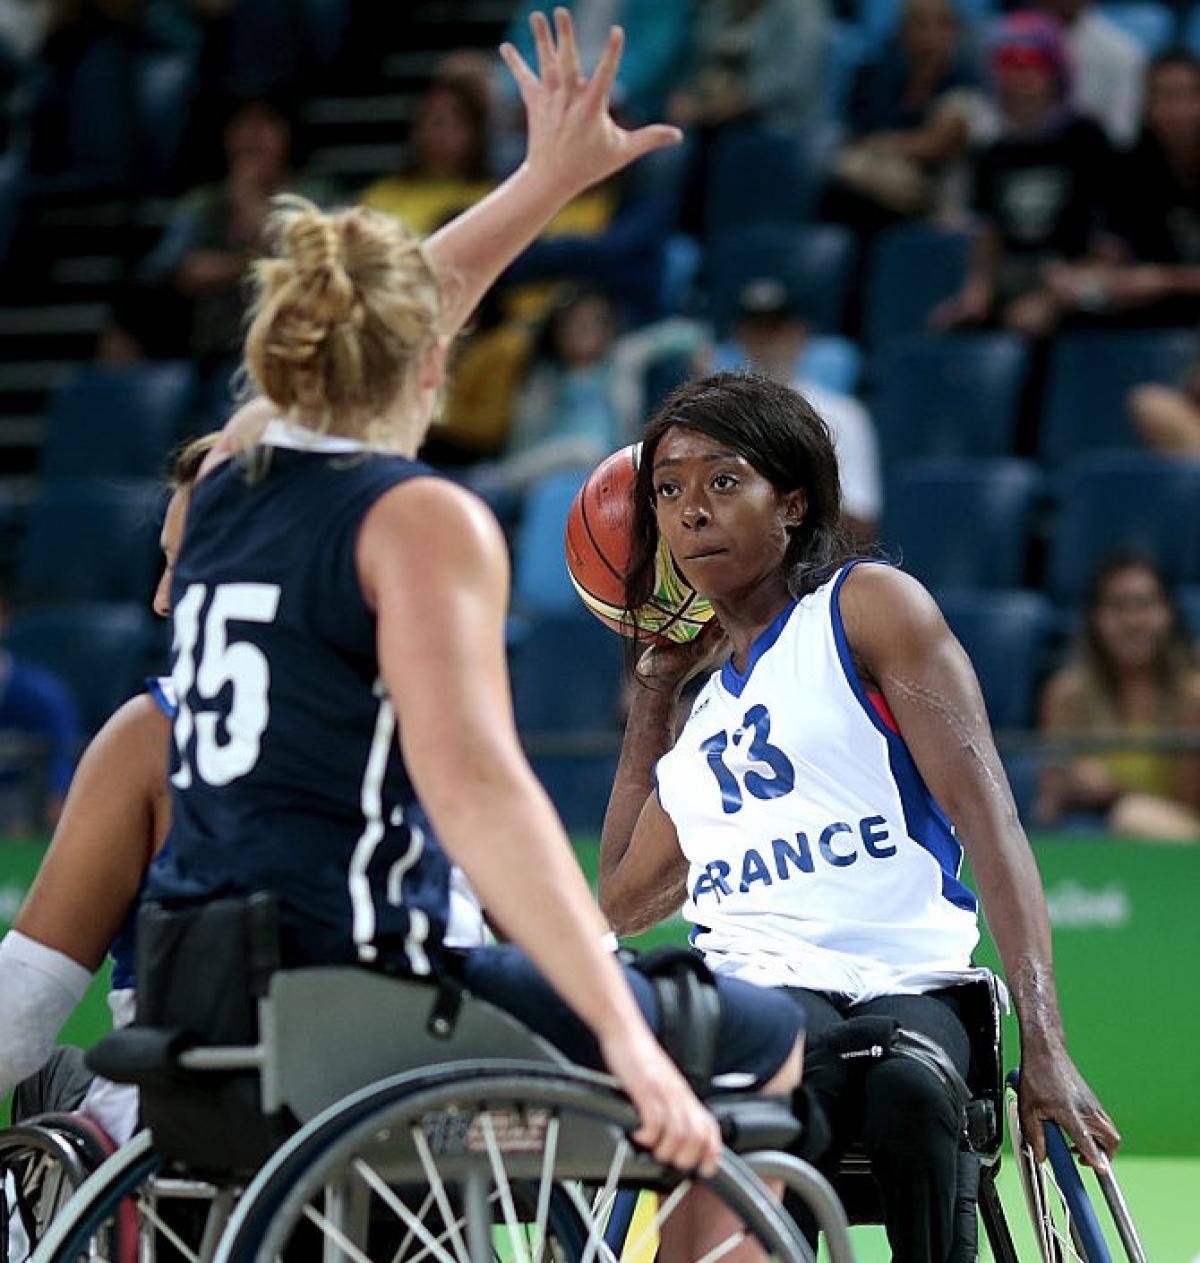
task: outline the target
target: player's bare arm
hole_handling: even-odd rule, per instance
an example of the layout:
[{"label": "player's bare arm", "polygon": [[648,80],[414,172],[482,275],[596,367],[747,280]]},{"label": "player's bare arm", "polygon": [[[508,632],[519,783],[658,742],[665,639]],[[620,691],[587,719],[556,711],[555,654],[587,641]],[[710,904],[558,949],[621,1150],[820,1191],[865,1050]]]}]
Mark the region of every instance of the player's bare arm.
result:
[{"label": "player's bare arm", "polygon": [[1018,1013],[1022,1050],[1021,1105],[1025,1129],[1040,1157],[1042,1140],[1038,1118],[1054,1118],[1068,1131],[1087,1163],[1100,1166],[1119,1144],[1119,1134],[1067,1055],[1053,972],[1049,923],[1038,871],[1020,822],[990,730],[978,681],[964,651],[951,634],[934,601],[917,581],[887,566],[857,566],[843,585],[841,611],[850,648],[882,691],[923,778],[952,821],[971,862],[987,921],[1000,953]]},{"label": "player's bare arm", "polygon": [[126,702],[97,734],[80,761],[49,849],[13,928],[74,960],[89,970],[96,971],[137,896],[142,877],[168,829],[169,801],[164,773],[169,742],[169,720],[147,694]]}]

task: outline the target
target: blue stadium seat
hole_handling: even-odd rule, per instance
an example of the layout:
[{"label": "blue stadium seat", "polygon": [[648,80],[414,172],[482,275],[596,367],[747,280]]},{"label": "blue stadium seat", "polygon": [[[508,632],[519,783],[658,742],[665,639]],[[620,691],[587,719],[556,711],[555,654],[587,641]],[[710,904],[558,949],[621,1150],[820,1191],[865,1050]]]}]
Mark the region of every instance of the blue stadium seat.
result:
[{"label": "blue stadium seat", "polygon": [[1195,4],[1190,13],[1183,23],[1182,34],[1182,43],[1190,51],[1200,57],[1200,4]]},{"label": "blue stadium seat", "polygon": [[1132,0],[1132,2],[1104,2],[1099,7],[1099,12],[1136,40],[1149,56],[1154,56],[1168,48],[1174,41],[1176,21],[1174,12],[1167,5],[1143,0]]},{"label": "blue stadium seat", "polygon": [[72,185],[87,186],[125,185],[135,174],[136,152],[137,70],[134,53],[115,37],[99,40],[89,47],[75,69],[67,92],[66,115],[67,170]]},{"label": "blue stadium seat", "polygon": [[836,225],[791,226],[758,224],[724,232],[713,239],[707,253],[710,316],[720,337],[727,334],[735,316],[739,293],[745,282],[770,276],[784,282],[807,316],[814,330],[836,334],[840,331],[858,248],[851,230]]},{"label": "blue stadium seat", "polygon": [[1042,485],[1041,472],[1029,462],[1010,458],[971,461],[948,459],[910,462],[897,466],[887,484],[882,537],[885,549],[909,572],[934,589],[1013,588],[1023,583],[1032,514]]},{"label": "blue stadium seat", "polygon": [[618,714],[625,648],[621,638],[583,610],[576,600],[576,609],[568,613],[536,617],[510,656],[514,706],[517,722],[533,767],[568,829],[599,830],[615,774],[618,749]]},{"label": "blue stadium seat", "polygon": [[57,389],[50,403],[47,434],[40,453],[39,470],[43,478],[100,477],[151,477],[162,474],[171,451],[181,438],[188,409],[192,405],[196,383],[192,365],[181,362],[114,367],[89,365]]},{"label": "blue stadium seat", "polygon": [[825,92],[825,114],[828,119],[838,121],[846,118],[856,76],[869,51],[867,36],[861,28],[847,22],[836,20],[829,22],[824,86]]},{"label": "blue stadium seat", "polygon": [[1048,638],[1056,622],[1050,603],[1038,593],[1018,590],[974,591],[939,591],[938,601],[950,627],[970,657],[979,678],[993,729],[1002,730],[1025,728],[1033,725],[1036,708],[1036,691],[1044,661]]},{"label": "blue stadium seat", "polygon": [[580,603],[567,571],[565,555],[565,531],[570,506],[588,471],[566,471],[548,476],[533,487],[527,496],[513,550],[514,588],[514,605],[523,613],[573,613],[579,611]]},{"label": "blue stadium seat", "polygon": [[897,225],[880,234],[871,250],[866,281],[866,304],[864,318],[864,334],[870,346],[877,347],[891,340],[924,332],[934,309],[940,302],[959,293],[966,277],[970,250],[970,239],[967,233],[919,223]]},{"label": "blue stadium seat", "polygon": [[1195,641],[1200,642],[1200,584],[1180,585],[1175,594],[1182,618],[1191,638]]},{"label": "blue stadium seat", "polygon": [[141,177],[152,187],[165,181],[173,170],[183,138],[195,89],[195,65],[191,57],[180,53],[153,52],[142,55],[137,71],[136,86],[139,133],[138,153]]},{"label": "blue stadium seat", "polygon": [[85,731],[92,734],[120,704],[139,690],[141,683],[140,671],[153,618],[144,607],[132,604],[86,603],[24,610],[13,617],[4,637],[5,645],[14,655],[49,669],[68,685],[76,701]]},{"label": "blue stadium seat", "polygon": [[1029,367],[1029,351],[1023,340],[1015,334],[996,333],[914,338],[884,347],[874,366],[875,391],[872,408],[885,468],[904,459],[931,457],[997,457],[1009,454],[1013,449],[1021,399]]},{"label": "blue stadium seat", "polygon": [[1041,763],[1035,754],[1013,752],[1001,754],[1003,765],[1017,808],[1019,818],[1027,830],[1034,826],[1034,814],[1040,779]]},{"label": "blue stadium seat", "polygon": [[1114,448],[1137,448],[1141,446],[1129,415],[1128,397],[1134,387],[1148,382],[1177,383],[1198,349],[1194,330],[1087,332],[1063,335],[1053,348],[1041,422],[1040,451],[1044,462],[1057,465],[1081,453]]},{"label": "blue stadium seat", "polygon": [[36,600],[149,602],[159,566],[157,542],[164,494],[156,481],[133,480],[89,481],[81,479],[56,479],[44,483],[31,510],[18,561],[18,590],[25,599]]},{"label": "blue stadium seat", "polygon": [[1096,453],[1074,460],[1062,473],[1059,511],[1051,539],[1050,584],[1055,599],[1068,606],[1078,606],[1096,569],[1115,551],[1136,550],[1155,559],[1171,584],[1200,581],[1200,461],[1133,453]]},{"label": "blue stadium seat", "polygon": [[751,224],[771,223],[800,224],[811,218],[818,186],[806,148],[799,140],[746,125],[725,127],[713,143],[705,189],[704,220],[706,237]]}]

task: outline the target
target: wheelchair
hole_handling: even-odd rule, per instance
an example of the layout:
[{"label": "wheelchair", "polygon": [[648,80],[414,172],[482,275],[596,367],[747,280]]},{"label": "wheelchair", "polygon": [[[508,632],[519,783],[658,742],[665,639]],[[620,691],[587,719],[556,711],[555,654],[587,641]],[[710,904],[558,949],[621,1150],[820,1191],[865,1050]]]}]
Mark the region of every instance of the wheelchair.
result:
[{"label": "wheelchair", "polygon": [[[1022,1130],[1017,1109],[1018,1070],[1004,1076],[1002,1046],[1002,1005],[999,982],[990,972],[954,987],[957,1008],[967,1028],[971,1051],[959,1162],[960,1188],[966,1185],[969,1216],[959,1218],[959,1235],[952,1258],[966,1260],[977,1257],[977,1223],[982,1223],[994,1263],[1020,1263],[998,1186],[1006,1118],[1025,1203],[1043,1263],[1112,1263],[1112,1254],[1066,1138],[1056,1123],[1044,1123],[1047,1160],[1039,1165]],[[831,1182],[852,1224],[882,1224],[882,1205],[865,1150],[861,1144],[850,1146]],[[1111,1170],[1095,1175],[1128,1263],[1146,1263],[1146,1256],[1120,1187]],[[978,1207],[978,1220],[970,1206],[972,1200]]]},{"label": "wheelchair", "polygon": [[[244,940],[237,969],[211,984],[225,1006],[199,1041],[177,1022],[189,1002],[177,976],[160,989],[149,985],[138,1025],[103,1040],[89,1060],[98,1073],[139,1084],[145,1129],[83,1181],[39,1237],[33,1263],[98,1258],[120,1263],[239,1263],[256,1259],[389,1260],[400,1263],[606,1263],[652,1256],[656,1242],[676,1237],[688,1257],[713,1263],[751,1239],[779,1263],[811,1263],[811,1251],[765,1181],[781,1181],[811,1206],[825,1233],[833,1263],[853,1263],[844,1217],[820,1174],[782,1151],[797,1131],[789,1104],[756,1096],[711,1099],[726,1145],[713,1177],[690,1176],[662,1166],[631,1142],[636,1113],[608,1076],[576,1067],[508,1014],[463,992],[346,966],[279,969],[243,909],[213,937]],[[701,1186],[722,1209],[720,1231],[711,1241],[683,1242],[679,1208],[690,1191]],[[632,1228],[616,1211],[632,1192],[640,1199]],[[156,977],[145,956],[145,934],[139,946],[139,977]],[[138,1226],[134,1243],[120,1230],[131,1214]],[[246,979],[245,996],[229,992],[229,977]]]}]

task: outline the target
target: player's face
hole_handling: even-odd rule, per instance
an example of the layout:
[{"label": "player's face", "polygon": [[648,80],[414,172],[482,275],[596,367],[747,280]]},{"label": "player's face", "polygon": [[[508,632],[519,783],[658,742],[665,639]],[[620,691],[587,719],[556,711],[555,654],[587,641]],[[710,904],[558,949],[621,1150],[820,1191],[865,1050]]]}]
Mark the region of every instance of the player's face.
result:
[{"label": "player's face", "polygon": [[788,542],[788,528],[799,524],[805,512],[804,492],[781,493],[739,453],[709,436],[682,428],[673,428],[661,439],[654,456],[653,485],[658,526],[685,578],[698,592],[711,599],[730,600],[779,577]]},{"label": "player's face", "polygon": [[181,540],[190,492],[181,488],[173,494],[168,504],[160,534],[160,545],[164,558],[164,568],[153,598],[153,610],[162,618],[170,615],[170,593],[174,567]]}]

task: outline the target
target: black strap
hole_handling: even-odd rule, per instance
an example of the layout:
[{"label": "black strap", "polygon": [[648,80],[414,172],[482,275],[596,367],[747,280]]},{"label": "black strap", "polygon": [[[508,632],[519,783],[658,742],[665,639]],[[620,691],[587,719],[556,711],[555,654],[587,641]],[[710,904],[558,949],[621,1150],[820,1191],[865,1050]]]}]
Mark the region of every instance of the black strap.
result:
[{"label": "black strap", "polygon": [[641,954],[623,953],[623,960],[652,982],[659,1010],[658,1039],[698,1096],[710,1093],[719,1035],[720,1003],[716,983],[711,971],[698,954],[686,949],[663,947]]}]

